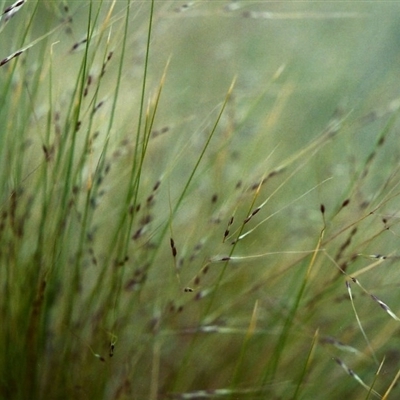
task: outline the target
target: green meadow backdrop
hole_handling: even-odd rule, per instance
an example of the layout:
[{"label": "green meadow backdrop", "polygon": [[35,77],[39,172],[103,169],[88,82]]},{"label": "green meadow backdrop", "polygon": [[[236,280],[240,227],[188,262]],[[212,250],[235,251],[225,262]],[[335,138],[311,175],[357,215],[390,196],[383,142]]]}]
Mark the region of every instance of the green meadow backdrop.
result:
[{"label": "green meadow backdrop", "polygon": [[1,0],[0,33],[0,399],[395,399],[399,397],[400,356],[399,225],[400,164],[399,125],[400,7],[396,2],[270,1],[26,1],[12,2]]}]

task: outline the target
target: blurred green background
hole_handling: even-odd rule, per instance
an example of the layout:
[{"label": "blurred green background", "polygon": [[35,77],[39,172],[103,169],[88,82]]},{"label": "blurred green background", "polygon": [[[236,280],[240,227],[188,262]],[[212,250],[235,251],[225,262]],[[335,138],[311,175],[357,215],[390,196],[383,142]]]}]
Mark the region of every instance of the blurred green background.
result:
[{"label": "blurred green background", "polygon": [[[67,110],[77,82],[86,46],[76,46],[94,26],[89,68],[103,104],[92,119],[90,96],[82,100],[82,129],[77,133],[77,149],[84,148],[86,131],[94,147],[77,174],[82,194],[89,186],[88,181],[107,142],[106,160],[112,171],[104,173],[88,227],[95,239],[82,245],[82,285],[78,294],[67,293],[62,277],[70,277],[69,266],[74,263],[82,212],[86,211],[84,194],[76,197],[63,253],[57,261],[57,279],[49,279],[43,327],[41,363],[36,364],[40,391],[53,397],[64,390],[67,398],[166,398],[187,399],[208,398],[195,391],[232,388],[232,398],[258,398],[239,390],[262,388],[272,399],[291,398],[300,380],[303,389],[298,398],[367,398],[368,393],[333,360],[340,355],[371,385],[378,367],[372,360],[348,298],[343,276],[337,271],[340,264],[350,275],[377,261],[364,255],[379,254],[397,255],[399,234],[396,228],[399,215],[397,193],[399,163],[398,124],[395,119],[399,106],[399,3],[391,2],[155,1],[145,96],[151,114],[164,72],[165,78],[136,196],[142,207],[128,234],[145,227],[143,237],[130,241],[121,280],[121,293],[117,306],[108,282],[113,282],[115,248],[110,248],[110,237],[126,211],[126,185],[134,160],[151,1],[131,1],[126,48],[122,47],[127,2],[29,1],[0,32],[0,60],[44,35],[43,39],[0,70],[0,87],[7,87],[12,116],[0,110],[6,144],[13,144],[13,128],[27,122],[22,142],[3,154],[3,201],[7,206],[15,183],[22,183],[25,205],[35,200],[23,254],[29,264],[41,208],[36,191],[47,127],[54,137],[55,117],[47,112],[59,113],[61,124],[69,125]],[[360,318],[379,360],[388,359],[376,388],[382,395],[394,378],[399,366],[398,325],[360,288],[353,284]],[[362,285],[397,310],[398,290],[397,258],[391,258],[385,265],[360,274]],[[256,230],[237,245],[233,256],[254,256],[269,252],[285,252],[229,264],[224,274],[222,263],[208,261],[228,255],[244,217],[271,196],[269,202],[245,227],[244,232],[265,220]],[[175,216],[172,212],[205,145],[233,79],[236,83],[206,154]],[[327,230],[311,274],[307,275],[311,257],[294,252],[315,250],[324,222]],[[114,358],[104,366],[92,355],[107,354],[109,336],[118,335]],[[303,381],[301,375],[316,330],[319,334],[314,358]],[[56,189],[51,205],[55,210],[64,180],[52,181]],[[69,326],[60,323],[70,300],[74,306]],[[332,345],[330,337],[354,347],[343,353]],[[113,127],[107,130],[112,114],[112,101],[120,83]],[[176,260],[172,260],[169,236],[173,237],[179,252]],[[323,134],[340,121],[340,131],[329,139]],[[9,87],[6,74],[16,62],[25,67],[14,71]],[[280,171],[256,192],[257,184],[272,172]],[[113,55],[101,80],[102,63],[111,50]],[[25,337],[17,326],[12,326],[23,350]],[[228,239],[223,236],[232,215],[236,215]],[[88,302],[89,293],[98,282],[99,292]],[[114,3],[113,13],[105,28],[102,24]],[[39,86],[32,98],[33,81]],[[398,387],[391,392],[394,400],[399,392]],[[184,293],[181,285],[195,289]],[[209,398],[222,396],[209,391]],[[320,203],[327,209],[321,216]],[[152,190],[160,179],[160,189]],[[341,206],[349,198],[349,206]]]}]

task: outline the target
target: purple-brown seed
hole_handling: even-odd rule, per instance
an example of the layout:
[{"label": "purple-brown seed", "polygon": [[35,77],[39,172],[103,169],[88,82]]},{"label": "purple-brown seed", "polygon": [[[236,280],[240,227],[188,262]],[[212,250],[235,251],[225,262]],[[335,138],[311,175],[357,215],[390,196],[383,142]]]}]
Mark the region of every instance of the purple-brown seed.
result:
[{"label": "purple-brown seed", "polygon": [[347,200],[344,200],[342,204],[342,208],[347,206],[350,202],[350,199],[345,199]]},{"label": "purple-brown seed", "polygon": [[153,191],[156,191],[159,187],[161,183],[161,181],[157,181],[153,188]]}]

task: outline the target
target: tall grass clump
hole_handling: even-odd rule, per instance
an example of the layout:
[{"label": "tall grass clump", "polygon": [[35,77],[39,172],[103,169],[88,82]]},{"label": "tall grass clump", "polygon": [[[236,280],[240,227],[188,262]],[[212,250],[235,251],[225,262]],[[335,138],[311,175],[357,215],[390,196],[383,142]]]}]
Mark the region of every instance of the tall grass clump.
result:
[{"label": "tall grass clump", "polygon": [[0,209],[1,399],[396,399],[400,394],[397,383],[400,375],[399,209],[400,179],[398,48],[397,5],[392,3],[223,2],[87,1],[1,1],[0,40]]}]

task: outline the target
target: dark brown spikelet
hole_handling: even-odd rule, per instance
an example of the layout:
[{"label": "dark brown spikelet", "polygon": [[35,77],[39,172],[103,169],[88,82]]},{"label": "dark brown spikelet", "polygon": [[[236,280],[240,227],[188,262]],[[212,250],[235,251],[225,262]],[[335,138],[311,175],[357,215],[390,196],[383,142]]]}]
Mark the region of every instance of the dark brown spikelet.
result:
[{"label": "dark brown spikelet", "polygon": [[180,6],[175,8],[174,11],[177,13],[183,12],[189,9],[191,5],[191,3],[194,3],[192,2],[190,3],[185,3]]},{"label": "dark brown spikelet", "polygon": [[20,50],[16,52],[5,58],[0,61],[0,67],[8,63],[8,62],[22,54],[24,50]]},{"label": "dark brown spikelet", "polygon": [[6,8],[2,14],[0,14],[0,18],[3,17],[5,22],[6,22],[11,19],[26,2],[28,0],[20,0],[18,1]]},{"label": "dark brown spikelet", "polygon": [[4,10],[3,15],[4,15],[11,12],[9,11],[12,11],[21,6],[25,3],[26,0],[20,0],[8,7]]},{"label": "dark brown spikelet", "polygon": [[100,101],[94,108],[92,112],[93,114],[99,110],[102,106],[104,103],[104,101]]},{"label": "dark brown spikelet", "polygon": [[154,199],[154,195],[152,193],[147,199],[146,201],[148,205],[152,204]]},{"label": "dark brown spikelet", "polygon": [[176,258],[177,252],[177,250],[175,246],[174,241],[171,237],[170,239],[170,245],[172,252],[173,257]]},{"label": "dark brown spikelet", "polygon": [[45,155],[46,161],[49,161],[50,159],[50,154],[48,149],[47,146],[43,145],[42,144],[42,148]]},{"label": "dark brown spikelet", "polygon": [[100,77],[104,77],[102,76],[104,75],[106,71],[106,67],[109,62],[111,59],[113,55],[113,51],[109,52],[105,61],[103,64],[102,69],[100,76]]},{"label": "dark brown spikelet", "polygon": [[226,229],[224,233],[224,234],[223,243],[228,235],[229,235],[230,231],[229,229],[231,225],[232,225],[234,220],[234,216],[232,216],[229,221]]},{"label": "dark brown spikelet", "polygon": [[151,137],[154,138],[155,138],[163,134],[168,132],[170,128],[167,126],[164,127],[160,129],[161,130],[156,129],[151,132]]},{"label": "dark brown spikelet", "polygon": [[140,223],[143,227],[144,226],[150,223],[153,219],[152,215],[148,214],[144,216],[143,216],[140,221]]},{"label": "dark brown spikelet", "polygon": [[86,97],[89,91],[89,88],[92,82],[92,80],[93,80],[91,75],[88,75],[87,81],[84,91],[84,97]]},{"label": "dark brown spikelet", "polygon": [[159,187],[161,183],[161,181],[157,181],[153,188],[153,192],[157,190]]},{"label": "dark brown spikelet", "polygon": [[350,199],[345,199],[347,200],[344,200],[341,207],[343,208],[347,206],[350,202]]},{"label": "dark brown spikelet", "polygon": [[86,37],[85,39],[81,40],[82,41],[77,42],[72,46],[71,51],[74,51],[78,49],[81,45],[86,43],[87,41]]},{"label": "dark brown spikelet", "polygon": [[261,208],[259,207],[255,209],[244,221],[244,223],[246,223],[250,221],[252,217],[256,215],[260,210]]}]

